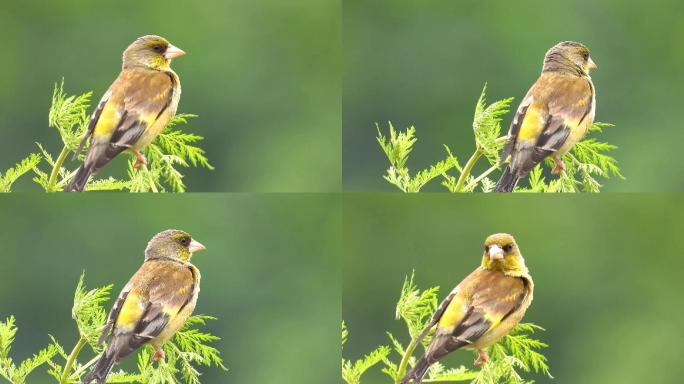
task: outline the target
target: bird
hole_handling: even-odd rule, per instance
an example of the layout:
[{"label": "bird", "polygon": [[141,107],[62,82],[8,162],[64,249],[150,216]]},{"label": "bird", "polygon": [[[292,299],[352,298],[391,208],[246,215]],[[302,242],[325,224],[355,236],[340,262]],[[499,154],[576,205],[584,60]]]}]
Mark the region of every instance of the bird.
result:
[{"label": "bird", "polygon": [[109,373],[114,365],[142,346],[149,344],[154,348],[153,362],[166,358],[162,347],[184,324],[191,315],[195,307],[200,289],[200,272],[190,261],[194,253],[204,250],[205,246],[193,239],[191,235],[184,231],[171,229],[160,232],[151,239],[147,245],[143,264],[123,288],[111,310],[98,342],[99,347],[107,340],[106,347],[94,367],[82,382],[87,384],[95,380],[97,384],[104,384]]},{"label": "bird", "polygon": [[486,349],[511,331],[522,319],[533,298],[534,283],[516,242],[512,235],[503,233],[490,235],[485,241],[481,265],[456,286],[436,310],[427,326],[414,342],[417,346],[435,326],[436,328],[434,335],[428,346],[424,355],[402,379],[400,383],[405,384],[412,380],[414,384],[420,384],[430,366],[448,354],[461,348],[471,349],[478,352],[478,357],[473,364],[477,366],[487,363],[489,359]]},{"label": "bird", "polygon": [[127,150],[135,155],[136,161],[134,166],[138,168],[147,164],[146,158],[140,151],[152,142],[163,130],[176,113],[181,93],[180,79],[170,66],[172,60],[186,54],[183,50],[171,44],[165,38],[154,35],[146,35],[137,39],[127,47],[123,54],[123,63],[121,72],[103,96],[91,117],[84,136],[73,158],[77,158],[89,138],[90,142],[84,161],[63,191],[83,191],[90,175],[96,173],[120,153]]},{"label": "bird", "polygon": [[501,165],[510,157],[510,162],[493,190],[497,192],[512,192],[520,179],[528,174],[533,168],[550,155],[556,163],[551,174],[558,175],[566,169],[561,157],[584,137],[593,123],[596,109],[595,87],[589,74],[590,70],[598,68],[585,44],[566,40],[555,45],[545,55],[541,74],[522,101],[509,128],[508,137],[500,157]]}]

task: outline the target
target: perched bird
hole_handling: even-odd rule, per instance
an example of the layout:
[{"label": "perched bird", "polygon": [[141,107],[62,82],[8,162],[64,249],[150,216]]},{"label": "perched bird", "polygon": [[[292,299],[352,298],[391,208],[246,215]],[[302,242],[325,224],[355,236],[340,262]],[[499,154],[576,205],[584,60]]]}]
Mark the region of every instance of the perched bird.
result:
[{"label": "perched bird", "polygon": [[140,151],[153,141],[166,126],[176,112],[181,92],[179,77],[170,67],[172,59],[182,56],[185,52],[169,43],[165,38],[149,35],[138,38],[124,51],[122,71],[104,95],[92,115],[84,137],[81,142],[75,156],[80,153],[87,139],[90,138],[90,145],[84,162],[63,191],[83,191],[90,175],[94,174],[125,149],[136,155],[136,168],[148,162]]},{"label": "perched bird", "polygon": [[596,104],[594,86],[588,71],[597,67],[590,55],[589,49],[581,43],[573,42],[561,42],[553,47],[546,53],[541,75],[525,96],[518,109],[510,127],[507,140],[501,154],[501,164],[510,156],[510,162],[494,189],[495,192],[512,192],[520,178],[526,176],[533,168],[547,157],[552,156],[556,164],[551,174],[557,175],[566,169],[561,157],[584,137],[594,120]]},{"label": "perched bird", "polygon": [[523,317],[533,298],[533,281],[513,237],[508,234],[493,234],[486,239],[481,266],[465,278],[447,297],[440,305],[426,328],[416,340],[417,345],[436,325],[436,331],[424,355],[406,375],[400,383],[405,384],[412,380],[415,384],[419,384],[430,366],[446,355],[460,348],[478,350],[479,356],[475,362],[478,366],[489,361],[485,348],[491,346],[515,327]]},{"label": "perched bird", "polygon": [[133,352],[138,348],[149,343],[155,350],[153,362],[165,357],[161,346],[181,328],[194,310],[200,289],[200,272],[190,261],[194,252],[205,250],[204,246],[192,238],[188,233],[178,230],[166,230],[154,236],[147,245],[144,262],[122,290],[111,311],[98,343],[99,346],[109,337],[105,350],[91,372],[84,378],[83,383],[87,384],[94,380],[99,384],[106,384],[106,378],[113,365]]}]

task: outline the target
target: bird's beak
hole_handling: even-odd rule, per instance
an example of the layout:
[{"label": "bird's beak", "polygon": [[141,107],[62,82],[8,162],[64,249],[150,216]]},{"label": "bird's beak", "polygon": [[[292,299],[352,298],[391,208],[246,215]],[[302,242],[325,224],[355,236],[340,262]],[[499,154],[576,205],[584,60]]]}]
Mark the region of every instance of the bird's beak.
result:
[{"label": "bird's beak", "polygon": [[182,56],[186,54],[184,51],[179,48],[172,45],[169,45],[164,55],[166,59],[173,59]]},{"label": "bird's beak", "polygon": [[206,247],[204,245],[193,239],[190,244],[188,248],[191,253],[193,253],[201,251],[206,249]]},{"label": "bird's beak", "polygon": [[589,57],[587,64],[589,69],[596,69],[598,68],[596,63],[595,63],[591,57]]},{"label": "bird's beak", "polygon": [[488,255],[491,261],[496,261],[505,259],[504,258],[504,253],[502,248],[495,244],[489,247]]}]

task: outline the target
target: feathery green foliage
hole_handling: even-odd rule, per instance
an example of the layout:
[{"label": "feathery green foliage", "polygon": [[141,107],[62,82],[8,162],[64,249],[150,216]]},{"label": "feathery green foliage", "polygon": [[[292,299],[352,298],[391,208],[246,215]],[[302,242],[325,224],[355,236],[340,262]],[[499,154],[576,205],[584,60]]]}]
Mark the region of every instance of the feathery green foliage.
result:
[{"label": "feathery green foliage", "polygon": [[[536,372],[552,378],[546,358],[540,351],[548,345],[530,336],[542,328],[533,324],[519,324],[514,330],[489,349],[490,362],[482,366],[480,370],[471,370],[464,366],[449,368],[438,362],[432,365],[427,372],[424,382],[469,382],[473,384],[514,384],[531,383],[522,378],[521,373]],[[361,374],[380,361],[385,365],[381,371],[390,377],[392,383],[398,383],[418,359],[413,356],[416,346],[416,338],[429,324],[433,314],[438,306],[439,287],[434,287],[421,291],[414,282],[415,272],[405,278],[396,309],[397,320],[403,320],[407,327],[408,335],[411,341],[406,348],[392,333],[386,332],[393,346],[389,353],[383,345],[356,363],[366,369],[356,371],[355,382],[344,380],[348,383],[361,384]],[[349,360],[343,359],[343,380],[345,376],[345,370],[350,371],[353,366]],[[422,343],[424,349],[430,342],[430,332]],[[343,345],[348,336],[343,322]],[[399,362],[392,361],[392,355],[400,358]],[[382,354],[378,355],[380,349]]]},{"label": "feathery green foliage", "polygon": [[[496,184],[491,175],[500,168],[499,156],[508,135],[501,136],[501,118],[509,112],[513,98],[500,100],[488,105],[486,101],[486,83],[476,104],[473,122],[475,150],[463,167],[445,144],[446,158],[412,176],[406,164],[417,140],[415,127],[410,127],[404,132],[398,131],[389,123],[389,138],[384,136],[376,123],[378,134],[376,139],[391,164],[383,178],[404,192],[417,192],[429,182],[441,176],[441,184],[451,192],[473,192],[479,189],[484,192],[490,192]],[[617,160],[608,154],[618,147],[592,138],[586,138],[574,146],[563,158],[567,168],[559,177],[549,181],[544,178],[541,164],[532,170],[528,179],[528,187],[517,186],[516,192],[599,192],[602,186],[598,179],[614,176],[624,179],[617,165]],[[487,170],[475,177],[471,173],[474,167],[483,156],[490,165]],[[604,123],[594,123],[588,133],[601,133],[603,129],[613,125]],[[548,168],[553,168],[553,160],[546,159],[545,163]],[[456,169],[456,176],[451,170]]]},{"label": "feathery green foliage", "polygon": [[129,189],[133,192],[148,192],[157,190],[162,191],[170,190],[176,192],[185,192],[186,187],[183,181],[183,174],[178,170],[178,166],[188,168],[191,164],[194,168],[200,166],[211,170],[215,168],[208,162],[204,150],[192,144],[203,140],[203,137],[193,134],[184,132],[176,127],[180,124],[186,124],[189,119],[198,116],[190,114],[180,114],[173,117],[166,129],[158,138],[143,151],[148,161],[148,169],[144,172],[140,172],[134,168],[135,158],[130,158],[128,164],[128,174],[130,181]]},{"label": "feathery green foliage", "polygon": [[13,167],[7,170],[4,174],[0,173],[0,193],[10,192],[13,184],[23,175],[29,172],[37,169],[37,167],[41,160],[41,155],[33,153]]},{"label": "feathery green foliage", "polygon": [[[135,160],[132,156],[128,161],[127,179],[119,179],[111,177],[97,179],[92,177],[85,186],[85,191],[126,190],[133,192],[186,192],[182,168],[201,167],[213,170],[213,166],[209,163],[204,150],[196,145],[205,138],[198,135],[182,131],[178,126],[187,124],[188,120],[197,116],[190,114],[178,114],[172,118],[164,131],[143,152],[148,160],[148,165],[137,169],[133,167]],[[62,190],[75,174],[76,169],[85,158],[85,150],[76,154],[79,145],[86,132],[90,117],[88,113],[93,92],[87,92],[80,95],[68,95],[64,90],[64,79],[54,87],[48,118],[49,127],[56,129],[63,143],[63,148],[55,158],[42,144],[36,143],[39,149],[38,153],[32,154],[15,167],[0,175],[0,192],[9,192],[13,183],[21,176],[32,170],[35,174],[33,181],[47,192],[57,192]],[[64,164],[72,155],[77,158],[78,164],[74,163],[74,169],[68,169]],[[41,169],[41,160],[50,168]]]},{"label": "feathery green foliage", "polygon": [[[380,346],[361,359],[354,361],[342,359],[342,378],[345,383],[350,384],[361,384],[361,376],[369,369],[375,365],[385,360],[392,350],[387,346]],[[343,347],[348,336],[348,331],[343,320],[342,322],[342,345]]]},{"label": "feathery green foliage", "polygon": [[[8,355],[17,330],[14,318],[10,317],[6,322],[0,322],[0,378],[4,378],[13,384],[22,384],[26,382],[26,376],[44,363],[49,366],[47,372],[60,384],[79,383],[97,361],[104,348],[96,345],[107,319],[107,312],[103,306],[109,299],[112,285],[88,290],[84,282],[84,274],[82,274],[76,288],[72,310],[72,317],[76,323],[79,334],[79,339],[71,352],[67,353],[57,339],[51,336],[51,343],[37,354],[23,362],[18,368]],[[152,362],[153,351],[151,347],[141,348],[137,356],[139,372],[113,371],[107,379],[107,383],[176,384],[174,383],[199,384],[201,375],[196,366],[210,367],[215,366],[227,372],[218,350],[211,344],[221,339],[211,334],[201,331],[197,326],[204,326],[208,320],[217,319],[206,315],[195,315],[190,317],[181,330],[163,346],[167,358],[156,366]],[[87,363],[78,360],[85,346],[89,346],[95,355]]]},{"label": "feathery green foliage", "polygon": [[27,382],[27,376],[33,371],[42,365],[48,363],[59,351],[51,345],[41,350],[35,355],[25,360],[18,366],[13,361],[9,355],[14,341],[17,330],[14,317],[10,316],[6,321],[0,323],[0,377],[13,384],[23,384]]},{"label": "feathery green foliage", "polygon": [[414,127],[408,128],[406,132],[396,132],[390,121],[389,125],[390,135],[389,139],[382,134],[378,125],[376,123],[376,128],[378,132],[377,140],[390,162],[390,167],[387,171],[387,174],[383,176],[388,182],[394,185],[404,192],[414,193],[419,191],[426,184],[435,178],[440,176],[447,177],[447,171],[455,167],[461,170],[457,158],[452,155],[450,149],[445,146],[447,154],[447,158],[428,168],[420,171],[412,177],[409,170],[406,166],[406,162],[411,152],[416,141]]}]

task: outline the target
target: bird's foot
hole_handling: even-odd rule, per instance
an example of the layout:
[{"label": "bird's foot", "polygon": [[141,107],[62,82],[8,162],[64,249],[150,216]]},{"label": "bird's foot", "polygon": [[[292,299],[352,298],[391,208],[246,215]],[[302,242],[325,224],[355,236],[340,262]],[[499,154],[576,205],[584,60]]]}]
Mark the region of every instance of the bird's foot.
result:
[{"label": "bird's foot", "polygon": [[154,345],[155,353],[152,357],[152,363],[157,363],[159,360],[164,361],[165,359],[165,354],[163,350],[159,347]]},{"label": "bird's foot", "polygon": [[482,350],[478,350],[478,358],[474,361],[474,365],[478,367],[490,361],[490,359],[486,351]]},{"label": "bird's foot", "polygon": [[551,170],[552,175],[556,176],[565,171],[566,170],[566,166],[563,162],[561,158],[556,158],[555,161],[555,167]]},{"label": "bird's foot", "polygon": [[134,169],[138,169],[144,165],[145,167],[147,164],[147,160],[145,156],[140,152],[136,150],[132,150],[136,158],[136,160],[134,164]]}]

